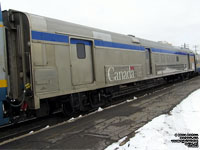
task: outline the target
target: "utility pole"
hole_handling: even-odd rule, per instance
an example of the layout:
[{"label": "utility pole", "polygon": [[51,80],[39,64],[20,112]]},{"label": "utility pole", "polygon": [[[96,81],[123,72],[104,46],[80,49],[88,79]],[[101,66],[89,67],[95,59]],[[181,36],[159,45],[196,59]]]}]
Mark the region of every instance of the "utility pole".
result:
[{"label": "utility pole", "polygon": [[194,45],[195,52],[197,55],[197,51],[198,45]]},{"label": "utility pole", "polygon": [[181,45],[182,48],[189,49],[189,44],[183,43],[185,44]]}]

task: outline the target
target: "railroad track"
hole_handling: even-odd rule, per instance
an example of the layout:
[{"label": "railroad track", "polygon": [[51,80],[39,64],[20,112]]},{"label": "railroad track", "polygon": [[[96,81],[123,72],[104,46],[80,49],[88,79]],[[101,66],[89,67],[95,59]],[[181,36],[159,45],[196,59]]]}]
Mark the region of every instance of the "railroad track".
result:
[{"label": "railroad track", "polygon": [[[0,128],[0,144],[5,141],[21,136],[25,134],[32,133],[30,132],[35,131],[33,132],[43,129],[48,126],[52,126],[65,121],[69,120],[71,118],[62,117],[64,116],[60,113],[57,114],[53,114],[53,115],[41,118],[34,119],[27,121],[3,127]],[[168,83],[162,79],[160,79],[156,81],[158,82],[151,82],[138,85],[138,86],[127,88],[121,89],[123,90],[117,93],[113,93],[113,98],[112,102],[108,105],[104,106],[107,107],[111,105],[117,104],[128,99],[130,99],[134,97],[140,97],[150,93],[152,93],[156,91],[161,90],[164,88],[169,87],[178,82],[181,82],[178,80],[172,83]],[[92,109],[94,110],[90,110],[87,112],[81,113],[82,117],[83,116],[90,113],[95,111],[97,109]],[[81,114],[75,114],[75,116],[73,117],[75,117]]]}]

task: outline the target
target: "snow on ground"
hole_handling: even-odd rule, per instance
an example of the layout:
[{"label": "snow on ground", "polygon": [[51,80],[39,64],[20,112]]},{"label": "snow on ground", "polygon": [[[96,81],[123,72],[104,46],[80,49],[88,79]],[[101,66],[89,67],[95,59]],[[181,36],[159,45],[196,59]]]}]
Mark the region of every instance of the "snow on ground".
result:
[{"label": "snow on ground", "polygon": [[[180,139],[179,135],[182,134],[199,134],[198,138],[200,138],[200,89],[198,89],[187,97],[168,114],[165,114],[155,118],[150,122],[145,125],[136,131],[136,133],[135,137],[131,138],[126,144],[122,144],[126,137],[123,138],[116,143],[114,143],[105,149],[108,150],[183,150],[194,149],[192,150],[200,149],[200,147],[196,148],[189,148],[182,143],[172,143],[171,139],[172,140],[178,140]],[[200,142],[199,139],[198,142]]]},{"label": "snow on ground", "polygon": [[103,110],[100,106],[97,111],[98,112],[104,111]]},{"label": "snow on ground", "polygon": [[127,100],[125,101],[130,102],[131,102],[137,99],[138,98],[134,96],[133,99]]}]

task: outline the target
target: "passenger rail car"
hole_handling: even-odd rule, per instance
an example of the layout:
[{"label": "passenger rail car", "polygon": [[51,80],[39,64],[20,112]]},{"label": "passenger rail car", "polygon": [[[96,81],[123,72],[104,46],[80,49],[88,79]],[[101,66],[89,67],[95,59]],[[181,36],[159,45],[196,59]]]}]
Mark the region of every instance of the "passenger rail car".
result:
[{"label": "passenger rail car", "polygon": [[0,126],[23,117],[42,116],[47,115],[53,111],[61,109],[64,113],[69,114],[77,110],[83,111],[91,107],[97,107],[103,104],[107,99],[112,98],[112,92],[116,90],[120,90],[120,85],[125,85],[139,81],[158,78],[163,78],[168,79],[178,76],[186,76],[192,74],[196,71],[195,56],[193,52],[188,49],[182,49],[166,44],[146,40],[129,35],[130,36],[115,33],[79,25],[58,20],[31,14],[13,10],[4,11],[0,17],[1,21],[0,30],[0,108]]}]

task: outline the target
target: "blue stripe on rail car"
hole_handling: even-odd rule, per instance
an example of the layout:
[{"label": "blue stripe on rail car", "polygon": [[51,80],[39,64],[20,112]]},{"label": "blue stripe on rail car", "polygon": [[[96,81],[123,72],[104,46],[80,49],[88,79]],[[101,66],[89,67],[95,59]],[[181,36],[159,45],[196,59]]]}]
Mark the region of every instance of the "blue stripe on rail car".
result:
[{"label": "blue stripe on rail car", "polygon": [[[69,36],[65,35],[56,34],[52,33],[41,32],[37,31],[32,31],[32,39],[36,40],[49,41],[54,42],[58,42],[69,43]],[[94,40],[94,42],[95,46],[99,46],[106,47],[114,48],[127,49],[132,50],[145,51],[145,48],[142,46],[132,45],[120,43],[113,42],[100,40]],[[151,48],[152,52],[163,53],[173,54],[180,55],[188,55],[193,56],[195,55],[190,53],[184,52],[170,50],[160,49],[155,48]],[[92,45],[92,42],[85,40],[81,40],[72,38],[71,41],[70,39],[71,44],[84,43],[86,45]]]},{"label": "blue stripe on rail car", "polygon": [[47,41],[56,42],[69,43],[69,36],[65,35],[56,34],[52,33],[41,32],[37,31],[32,31],[32,39],[37,40]]},{"label": "blue stripe on rail car", "polygon": [[185,52],[174,51],[170,50],[160,49],[152,48],[152,50],[151,48],[152,52],[165,53],[174,54],[181,55],[185,55],[189,54]]},{"label": "blue stripe on rail car", "polygon": [[90,41],[77,39],[72,38],[71,40],[70,38],[70,43],[73,44],[81,43],[87,45],[91,46],[92,44],[92,42]]},{"label": "blue stripe on rail car", "polygon": [[125,49],[136,50],[143,51],[146,49],[142,46],[133,45],[118,43],[112,42],[99,40],[95,40],[95,46],[109,47],[114,48],[118,48]]},{"label": "blue stripe on rail car", "polygon": [[1,3],[0,5],[0,22],[2,22],[2,14],[1,7]]},{"label": "blue stripe on rail car", "polygon": [[190,56],[195,56],[195,54],[190,53]]}]

